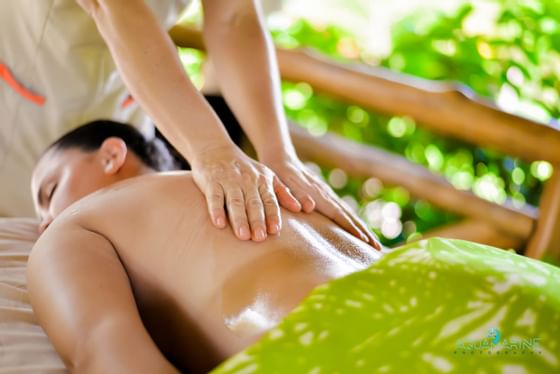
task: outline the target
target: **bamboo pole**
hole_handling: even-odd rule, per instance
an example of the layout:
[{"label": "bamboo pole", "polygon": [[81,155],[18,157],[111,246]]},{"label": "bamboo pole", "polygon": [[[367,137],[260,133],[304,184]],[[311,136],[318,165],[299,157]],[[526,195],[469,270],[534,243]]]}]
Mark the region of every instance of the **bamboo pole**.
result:
[{"label": "bamboo pole", "polygon": [[526,255],[529,257],[540,259],[547,253],[560,260],[560,164],[554,165],[554,171],[552,176],[545,184],[541,197],[539,207],[540,215],[535,232],[532,236],[527,246]]},{"label": "bamboo pole", "polygon": [[499,228],[508,234],[520,238],[527,239],[531,233],[537,216],[536,208],[528,207],[520,211],[507,204],[503,206],[481,199],[469,192],[455,189],[446,179],[431,172],[422,166],[413,163],[400,156],[368,146],[355,143],[333,134],[327,134],[321,137],[314,137],[299,127],[292,125],[289,130],[299,156],[303,159],[311,160],[326,166],[338,167],[344,170],[350,175],[358,177],[369,177],[374,176],[388,184],[401,186],[408,190],[412,195],[426,200],[439,207],[466,217],[475,218]]},{"label": "bamboo pole", "polygon": [[463,87],[452,84],[423,80],[396,74],[384,69],[354,65],[344,65],[332,62],[306,51],[278,50],[279,65],[284,79],[307,82],[317,90],[370,109],[393,115],[407,115],[416,119],[423,126],[443,135],[460,139],[479,145],[488,147],[529,160],[548,160],[556,163],[560,163],[560,131],[524,118],[501,111],[488,102],[483,101]]},{"label": "bamboo pole", "polygon": [[485,222],[479,221],[475,221],[467,219],[458,223],[443,226],[424,233],[421,238],[441,237],[466,240],[505,249],[520,249],[525,240],[504,232],[489,225]]},{"label": "bamboo pole", "polygon": [[[545,125],[501,111],[492,104],[477,97],[465,87],[450,83],[425,80],[391,72],[385,69],[361,65],[336,63],[307,50],[288,50],[277,48],[277,54],[282,77],[287,80],[308,82],[316,91],[377,111],[393,115],[407,115],[414,118],[427,128],[440,134],[464,140],[479,145],[488,147],[529,160],[548,160],[554,163],[560,163],[560,131]],[[182,25],[176,25],[169,33],[177,45],[187,47],[203,49],[203,40],[199,32]]]}]

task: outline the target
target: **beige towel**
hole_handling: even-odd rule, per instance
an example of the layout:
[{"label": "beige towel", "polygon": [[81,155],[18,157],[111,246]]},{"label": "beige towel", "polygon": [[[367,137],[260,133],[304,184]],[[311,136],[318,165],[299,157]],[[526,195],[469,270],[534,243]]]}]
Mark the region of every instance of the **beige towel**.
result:
[{"label": "beige towel", "polygon": [[0,373],[66,373],[64,365],[52,346],[43,330],[37,323],[29,302],[26,286],[26,263],[33,244],[37,237],[37,223],[34,219],[24,218],[0,218]]}]

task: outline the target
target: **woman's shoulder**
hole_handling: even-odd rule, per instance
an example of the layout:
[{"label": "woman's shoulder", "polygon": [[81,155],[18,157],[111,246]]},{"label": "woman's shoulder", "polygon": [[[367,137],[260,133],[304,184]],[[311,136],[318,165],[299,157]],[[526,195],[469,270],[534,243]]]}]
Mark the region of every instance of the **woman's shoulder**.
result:
[{"label": "woman's shoulder", "polygon": [[138,221],[144,219],[149,219],[153,216],[170,215],[177,206],[187,206],[200,205],[204,203],[204,197],[194,182],[191,173],[186,171],[169,172],[149,174],[127,179],[97,191],[81,199],[68,207],[56,220],[65,220],[70,219],[79,221],[83,225],[101,225],[109,219],[124,222]]}]

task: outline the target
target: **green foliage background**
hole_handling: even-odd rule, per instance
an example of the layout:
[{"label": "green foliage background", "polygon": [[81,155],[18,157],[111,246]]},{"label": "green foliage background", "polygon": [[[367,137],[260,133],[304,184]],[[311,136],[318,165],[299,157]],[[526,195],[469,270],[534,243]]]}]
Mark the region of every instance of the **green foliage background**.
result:
[{"label": "green foliage background", "polygon": [[[559,97],[560,53],[560,2],[543,0],[514,1],[506,0],[486,0],[495,10],[494,26],[487,33],[469,31],[468,22],[480,9],[468,2],[451,14],[434,11],[417,11],[394,25],[392,31],[393,48],[390,54],[376,61],[360,48],[358,40],[349,32],[334,26],[316,26],[304,20],[295,21],[290,27],[271,31],[276,43],[285,47],[311,47],[337,60],[377,64],[404,73],[430,79],[455,81],[465,85],[478,94],[492,99],[507,97],[521,110],[520,114],[557,127],[560,112]],[[330,130],[358,142],[380,147],[403,156],[445,176],[457,188],[469,190],[486,199],[499,203],[509,198],[519,206],[529,203],[537,206],[544,181],[549,178],[552,171],[551,165],[542,161],[530,163],[455,140],[442,138],[425,130],[410,118],[384,116],[316,94],[308,84],[300,83],[283,83],[283,96],[288,117],[318,136]],[[368,181],[344,178],[344,172],[323,169],[319,170],[327,181],[333,182],[336,192],[357,209],[385,244],[391,245],[418,237],[422,232],[460,218],[436,209],[425,201],[412,199],[404,188],[383,186],[374,178]],[[198,69],[201,55],[191,52],[185,64],[192,74]],[[385,212],[393,222],[391,235],[384,235],[383,225]]]},{"label": "green foliage background", "polygon": [[[524,114],[553,124],[559,114],[558,95],[558,84],[560,37],[559,21],[560,3],[541,1],[516,2],[512,1],[492,1],[497,8],[494,34],[470,35],[465,29],[466,20],[477,10],[470,4],[465,4],[452,15],[430,11],[416,12],[393,26],[393,48],[391,54],[380,61],[380,65],[401,72],[425,78],[457,81],[469,87],[480,95],[495,99],[503,88],[512,91],[528,109]],[[310,87],[304,84],[286,84],[283,89],[288,116],[317,135],[331,130],[353,140],[383,148],[402,155],[445,176],[458,188],[473,190],[477,194],[492,201],[503,202],[507,197],[520,205],[527,203],[537,205],[543,182],[550,176],[550,165],[543,162],[528,164],[488,149],[480,148],[454,140],[441,138],[421,128],[412,119],[383,116],[313,94]],[[350,180],[347,185],[336,190],[339,194],[353,196],[362,210],[369,202],[379,200],[396,202],[402,209],[401,221],[410,223],[400,235],[391,239],[381,236],[386,245],[398,242],[434,227],[458,219],[449,214],[438,211],[425,202],[411,200],[403,188],[384,188],[373,196],[363,193],[362,181]],[[301,19],[288,29],[272,31],[277,43],[292,47],[312,47],[336,59],[345,59],[352,36],[340,29],[332,26],[318,28]],[[324,176],[328,178],[329,170],[323,170]]]}]

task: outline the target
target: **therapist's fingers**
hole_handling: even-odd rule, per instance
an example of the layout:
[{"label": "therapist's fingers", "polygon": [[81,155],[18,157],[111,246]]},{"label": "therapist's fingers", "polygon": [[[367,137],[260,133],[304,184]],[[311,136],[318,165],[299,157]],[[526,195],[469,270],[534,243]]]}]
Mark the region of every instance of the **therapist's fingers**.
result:
[{"label": "therapist's fingers", "polygon": [[245,205],[245,200],[243,192],[240,188],[234,185],[228,185],[224,187],[226,199],[226,204],[230,223],[237,238],[244,240],[249,240],[251,237],[251,231],[248,222]]},{"label": "therapist's fingers", "polygon": [[[279,201],[280,197],[277,197],[277,186],[274,181],[272,184],[274,185],[262,184],[259,187],[259,192],[263,203],[268,233],[272,234],[276,234],[281,231],[282,222],[281,218]],[[288,190],[284,193],[291,195],[288,189],[284,186],[285,190]],[[274,176],[273,181],[278,179]],[[298,202],[292,197],[293,201]],[[289,199],[289,196],[284,197]]]},{"label": "therapist's fingers", "polygon": [[347,213],[343,210],[341,206],[334,201],[325,199],[320,201],[317,207],[317,211],[329,218],[338,225],[346,231],[356,237],[364,241],[368,242],[369,240],[354,223]]},{"label": "therapist's fingers", "polygon": [[[294,195],[290,189],[275,175],[273,178],[273,187],[278,203],[283,207],[295,213],[302,211],[302,205]],[[281,222],[279,228],[281,228]],[[279,216],[279,209],[278,214]]]},{"label": "therapist's fingers", "polygon": [[[266,166],[248,157],[236,148],[216,147],[210,152],[206,151],[197,155],[192,164],[192,170],[194,181],[205,195],[211,218],[216,226],[221,227],[222,217],[225,223],[229,220],[236,237],[242,240],[248,240],[261,241],[266,239],[268,233],[273,234],[277,233],[281,228],[280,210],[274,182],[275,174]],[[278,193],[290,208],[297,211],[301,208],[298,202],[285,187]]]},{"label": "therapist's fingers", "polygon": [[327,212],[325,214],[340,226],[353,235],[368,243],[376,249],[381,250],[381,245],[377,237],[370,231],[365,223],[360,219],[356,213],[352,211],[344,201],[339,198],[331,188],[323,184],[322,185],[315,179],[317,182],[317,188],[321,188],[320,195],[322,196],[321,205],[318,209],[321,212]]},{"label": "therapist's fingers", "polygon": [[[361,237],[364,241],[368,242],[371,246],[378,250],[382,249],[381,243],[377,237],[367,226],[364,221],[361,220],[354,211],[344,203],[340,203],[341,209],[345,212],[347,217],[351,220],[354,226],[358,228],[362,236]],[[367,238],[363,238],[364,235]]]},{"label": "therapist's fingers", "polygon": [[219,228],[226,228],[226,213],[224,207],[224,192],[221,184],[217,183],[211,183],[206,194],[205,195],[211,220],[214,225]]},{"label": "therapist's fingers", "polygon": [[267,236],[267,230],[266,226],[263,202],[260,194],[256,187],[251,186],[246,189],[245,196],[245,202],[247,215],[251,231],[251,239],[258,242],[265,240]]},{"label": "therapist's fingers", "polygon": [[310,213],[314,211],[316,207],[316,203],[309,193],[306,192],[303,188],[299,187],[300,188],[294,188],[292,193],[297,199],[302,207],[302,210],[306,213]]},{"label": "therapist's fingers", "polygon": [[324,194],[331,202],[333,204],[340,208],[345,214],[346,217],[344,219],[348,220],[352,225],[354,227],[358,230],[359,236],[355,232],[354,235],[367,242],[377,250],[381,250],[382,246],[377,237],[367,226],[363,220],[341,199],[337,195],[331,188],[327,188],[324,190]]}]

